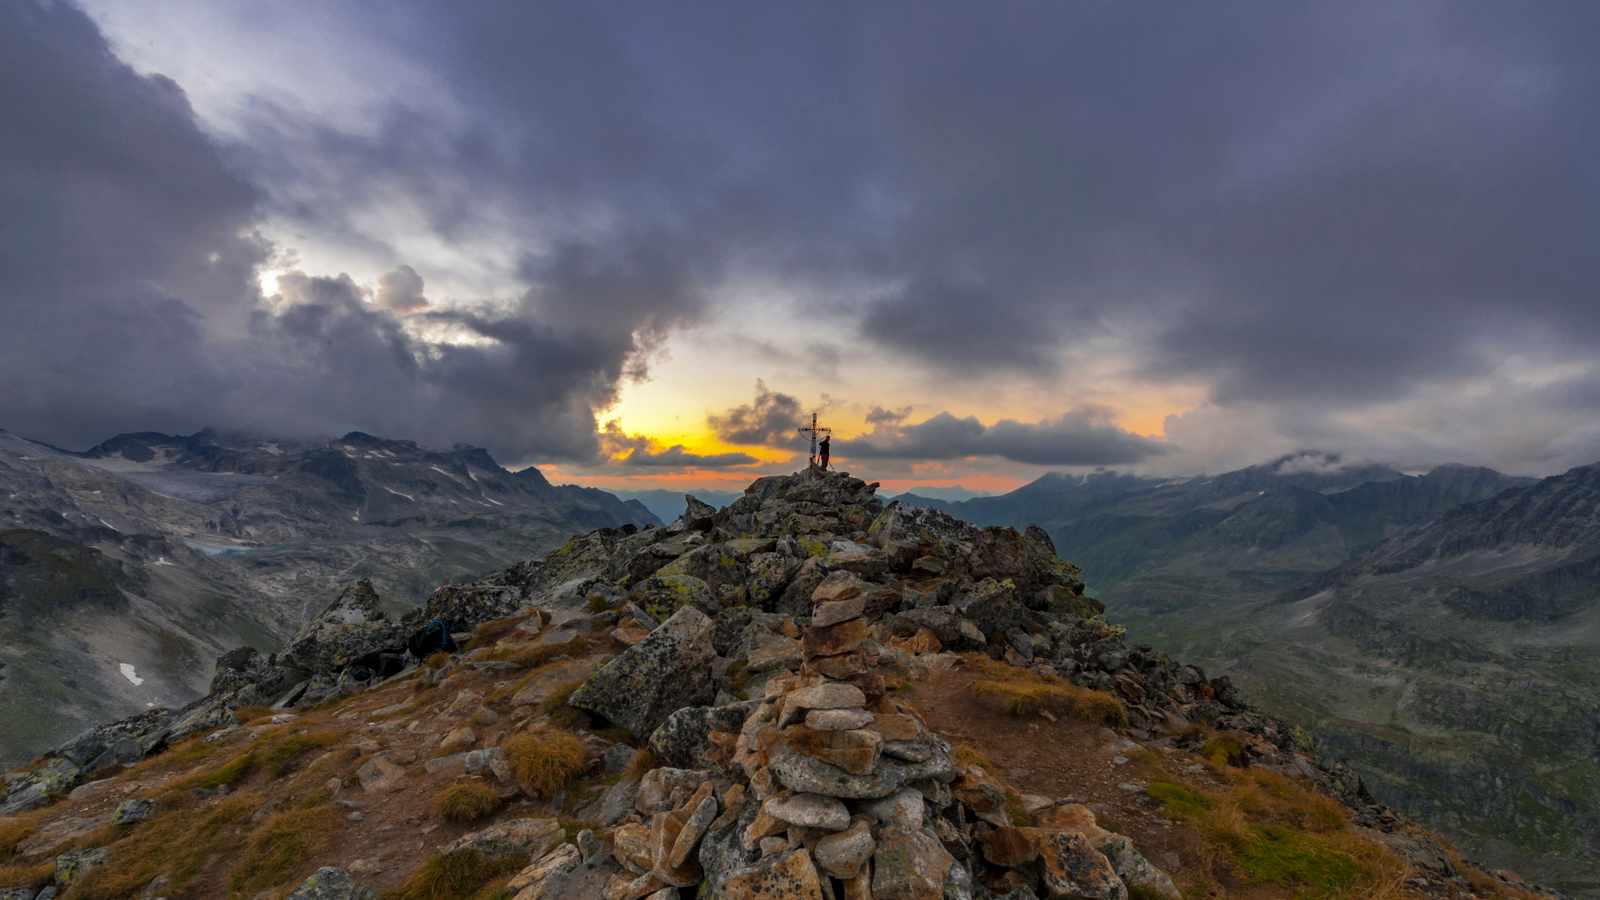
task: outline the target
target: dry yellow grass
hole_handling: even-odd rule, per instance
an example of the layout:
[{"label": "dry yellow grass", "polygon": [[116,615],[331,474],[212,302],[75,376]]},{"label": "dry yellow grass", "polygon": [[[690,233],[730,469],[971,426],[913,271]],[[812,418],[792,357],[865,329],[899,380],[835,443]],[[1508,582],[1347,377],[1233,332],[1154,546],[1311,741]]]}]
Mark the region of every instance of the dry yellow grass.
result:
[{"label": "dry yellow grass", "polygon": [[544,643],[536,641],[502,644],[496,646],[485,658],[492,660],[510,662],[522,668],[536,668],[560,657],[577,658],[586,655],[594,646],[594,639],[585,635],[579,635],[562,642]]},{"label": "dry yellow grass", "polygon": [[995,767],[992,761],[981,751],[969,744],[963,743],[955,746],[952,756],[955,762],[963,768],[976,766],[990,772],[995,772]]},{"label": "dry yellow grass", "polygon": [[243,855],[229,873],[229,883],[234,894],[252,896],[266,889],[285,884],[306,861],[327,847],[343,819],[332,805],[322,805],[310,808],[290,810],[270,816],[251,834],[245,845]]},{"label": "dry yellow grass", "polygon": [[1152,781],[1147,790],[1169,816],[1191,824],[1217,859],[1226,859],[1229,869],[1251,882],[1277,885],[1316,897],[1384,900],[1400,896],[1410,869],[1388,849],[1365,838],[1350,828],[1348,811],[1337,802],[1286,777],[1266,770],[1229,770],[1226,790],[1200,790],[1175,781]]},{"label": "dry yellow grass", "polygon": [[509,857],[493,859],[472,850],[463,850],[448,854],[434,854],[413,873],[399,889],[386,897],[390,900],[469,900],[482,895],[492,882],[521,868],[526,863]]},{"label": "dry yellow grass", "polygon": [[476,821],[489,815],[500,807],[500,798],[494,790],[480,781],[466,781],[447,786],[435,796],[434,806],[438,815],[447,821],[462,823]]},{"label": "dry yellow grass", "polygon": [[587,762],[587,750],[580,739],[565,730],[545,727],[515,735],[505,742],[503,748],[514,773],[524,791],[534,798],[545,799],[552,797],[583,771]]},{"label": "dry yellow grass", "polygon": [[521,612],[509,616],[483,622],[475,627],[469,642],[470,648],[479,648],[495,644],[512,633],[537,612]]},{"label": "dry yellow grass", "polygon": [[240,792],[219,799],[209,805],[175,800],[163,803],[155,817],[126,832],[122,838],[109,845],[111,856],[118,861],[117,865],[96,867],[75,884],[63,900],[109,900],[137,895],[154,877],[165,874],[170,880],[170,895],[181,897],[206,866],[237,851],[239,841],[238,828],[261,804],[265,798],[256,792]]},{"label": "dry yellow grass", "polygon": [[54,878],[54,863],[48,859],[42,862],[27,864],[0,865],[0,888],[26,888],[38,890]]},{"label": "dry yellow grass", "polygon": [[1108,693],[1078,686],[1058,676],[1047,675],[994,660],[980,654],[963,654],[968,670],[980,676],[972,685],[973,694],[979,702],[993,709],[1015,716],[1032,716],[1044,712],[1107,725],[1126,725],[1128,720],[1125,708],[1117,698]]},{"label": "dry yellow grass", "polygon": [[36,832],[42,814],[34,813],[0,819],[0,862],[5,862],[16,854],[16,846]]}]

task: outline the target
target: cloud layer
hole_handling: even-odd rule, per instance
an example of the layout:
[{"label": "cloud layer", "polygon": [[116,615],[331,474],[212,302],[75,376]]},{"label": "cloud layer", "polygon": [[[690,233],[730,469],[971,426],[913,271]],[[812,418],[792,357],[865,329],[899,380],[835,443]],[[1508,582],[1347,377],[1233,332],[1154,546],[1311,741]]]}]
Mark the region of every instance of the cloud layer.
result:
[{"label": "cloud layer", "polygon": [[[938,415],[910,425],[887,410],[855,454],[935,459],[978,453],[1029,464],[1200,467],[1261,459],[1265,447],[1319,446],[1426,462],[1457,458],[1545,472],[1600,457],[1597,392],[1600,183],[1593,176],[1600,61],[1584,37],[1600,29],[1600,6],[1575,0],[1513,6],[1495,2],[1119,4],[822,3],[780,8],[717,1],[681,6],[485,3],[318,4],[318,16],[253,17],[244,7],[162,5],[162,15],[233,40],[171,42],[174,67],[209,72],[208,46],[238,47],[237,70],[271,74],[204,107],[221,111],[203,131],[177,83],[123,66],[90,20],[70,5],[23,0],[0,10],[0,115],[10,124],[0,163],[0,193],[20,228],[0,248],[0,374],[23,388],[0,399],[0,424],[78,444],[118,429],[224,424],[331,431],[346,427],[484,444],[513,459],[596,460],[604,442],[593,417],[685,327],[736,318],[747,328],[761,304],[788,304],[829,328],[827,348],[845,347],[915,388],[918,408],[941,409],[945,385],[1029,382],[1069,413],[1030,424]],[[1107,391],[1171,390],[1203,396],[1157,443],[1116,429],[1097,407]],[[728,442],[785,446],[800,408],[790,395],[766,393],[709,423]],[[281,265],[286,234],[368,266],[372,288],[309,266],[261,297],[254,270]],[[344,79],[269,67],[275,52],[312,47],[361,70]],[[819,396],[840,356],[818,354]],[[102,14],[136,29],[138,18],[107,4]]]},{"label": "cloud layer", "polygon": [[1056,467],[1112,466],[1137,464],[1169,452],[1171,448],[1161,442],[1133,434],[1114,425],[1109,410],[1085,407],[1036,424],[1003,419],[987,427],[975,417],[960,418],[943,412],[916,424],[885,423],[872,433],[855,440],[835,442],[836,453],[848,459],[951,460],[967,457],[994,457],[1028,465]]}]

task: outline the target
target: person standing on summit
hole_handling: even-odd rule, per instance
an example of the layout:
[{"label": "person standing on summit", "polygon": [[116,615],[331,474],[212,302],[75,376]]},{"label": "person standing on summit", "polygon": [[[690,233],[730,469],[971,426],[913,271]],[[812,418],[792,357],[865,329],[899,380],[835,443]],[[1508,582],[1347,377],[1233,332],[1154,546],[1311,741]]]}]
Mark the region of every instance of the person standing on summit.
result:
[{"label": "person standing on summit", "polygon": [[830,446],[831,436],[826,436],[819,442],[818,449],[818,453],[819,469],[823,471],[827,470],[829,462]]}]

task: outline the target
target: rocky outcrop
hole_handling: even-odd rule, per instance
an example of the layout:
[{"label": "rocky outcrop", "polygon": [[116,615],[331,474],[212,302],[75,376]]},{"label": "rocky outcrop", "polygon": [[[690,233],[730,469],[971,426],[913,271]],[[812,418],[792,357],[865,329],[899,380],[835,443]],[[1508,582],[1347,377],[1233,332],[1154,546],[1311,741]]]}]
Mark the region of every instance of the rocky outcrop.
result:
[{"label": "rocky outcrop", "polygon": [[[1446,858],[1370,797],[1349,770],[1318,764],[1294,729],[1249,708],[1229,683],[1135,645],[1101,619],[1075,568],[1057,561],[1049,539],[1035,530],[979,529],[933,511],[881,504],[873,486],[841,473],[808,472],[761,480],[721,512],[695,506],[665,529],[603,529],[574,539],[555,553],[475,583],[442,589],[423,613],[463,627],[488,616],[514,615],[479,634],[479,646],[438,660],[414,676],[419,719],[401,724],[410,702],[346,712],[388,734],[420,732],[432,759],[362,738],[347,775],[331,784],[375,805],[404,795],[419,775],[454,778],[502,804],[518,794],[587,823],[576,835],[518,801],[493,820],[449,832],[437,848],[442,859],[482,859],[511,877],[507,887],[518,900],[578,896],[628,900],[798,898],[1084,898],[1177,897],[1168,855],[1148,852],[1077,801],[1023,795],[965,747],[959,753],[899,687],[935,670],[985,667],[1047,685],[1105,690],[1121,744],[1155,743],[1176,754],[1202,751],[1199,721],[1230,734],[1229,759],[1314,781],[1355,809],[1358,823],[1408,844],[1407,859]],[[146,754],[174,736],[204,727],[226,736],[239,704],[289,707],[363,688],[351,670],[406,631],[373,612],[373,599],[359,584],[329,608],[284,658],[240,651],[224,656],[206,704],[84,739],[22,779],[49,798],[48,779]],[[526,775],[569,751],[587,783],[547,794],[530,788]],[[295,896],[361,897],[352,866],[318,871]],[[1429,888],[1447,883],[1452,874],[1414,881]],[[128,807],[130,827],[151,810]],[[388,685],[383,690],[412,696],[412,686]],[[582,659],[541,655],[571,648]]]}]

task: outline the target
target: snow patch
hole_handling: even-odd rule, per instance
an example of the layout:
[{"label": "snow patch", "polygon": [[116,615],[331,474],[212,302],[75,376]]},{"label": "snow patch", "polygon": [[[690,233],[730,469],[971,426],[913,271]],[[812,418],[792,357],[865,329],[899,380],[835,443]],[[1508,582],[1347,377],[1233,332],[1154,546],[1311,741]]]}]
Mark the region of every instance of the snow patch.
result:
[{"label": "snow patch", "polygon": [[122,532],[121,530],[107,521],[102,517],[99,520],[101,524],[114,531]]},{"label": "snow patch", "polygon": [[119,664],[119,669],[121,673],[129,682],[135,686],[139,686],[143,684],[145,680],[137,674],[135,666],[125,662]]},{"label": "snow patch", "polygon": [[159,556],[157,560],[154,561],[153,565],[162,566],[173,566],[174,564],[164,556]]},{"label": "snow patch", "polygon": [[411,495],[395,490],[384,485],[384,489],[392,494],[403,497],[409,501],[415,503],[415,498]]},{"label": "snow patch", "polygon": [[492,504],[496,506],[503,506],[505,505],[501,502],[485,496],[484,495],[483,499]]}]

